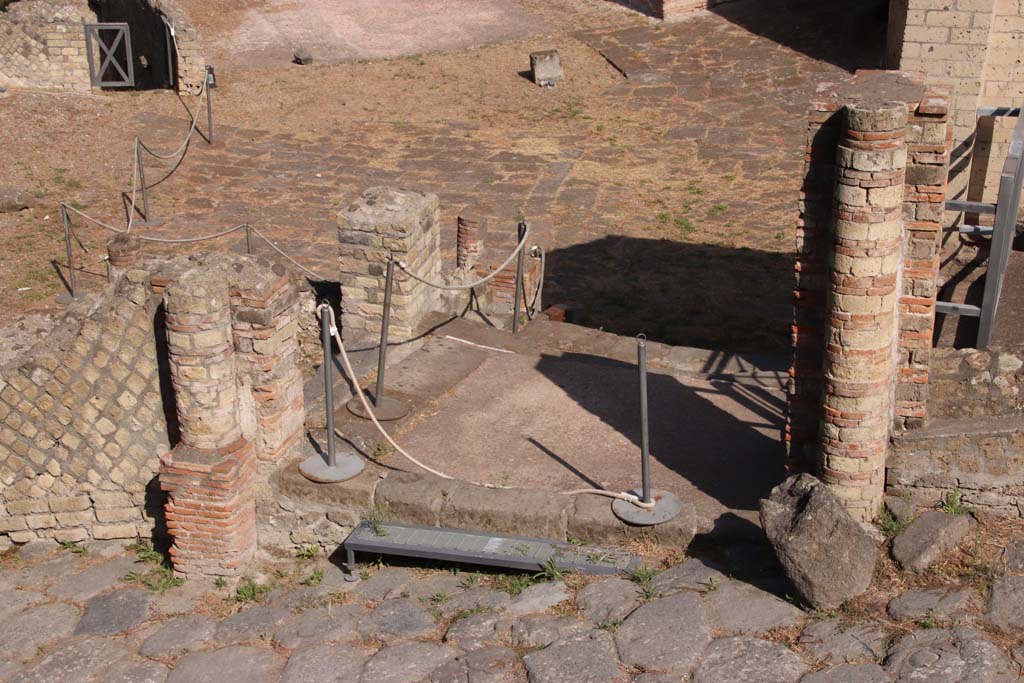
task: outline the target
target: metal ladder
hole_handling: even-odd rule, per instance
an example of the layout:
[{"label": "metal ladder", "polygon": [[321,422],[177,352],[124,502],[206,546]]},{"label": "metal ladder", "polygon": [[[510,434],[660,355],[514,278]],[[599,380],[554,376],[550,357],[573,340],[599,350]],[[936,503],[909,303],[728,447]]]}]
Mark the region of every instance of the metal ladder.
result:
[{"label": "metal ladder", "polygon": [[942,301],[936,301],[936,312],[942,314],[975,317],[980,318],[976,348],[986,348],[991,342],[996,317],[1021,202],[1022,183],[1024,179],[1024,118],[1021,114],[1021,108],[997,107],[978,108],[978,117],[1017,117],[1008,153],[1000,174],[996,203],[955,200],[946,201],[945,208],[952,211],[995,216],[992,226],[972,225],[961,225],[957,230],[962,234],[992,236],[982,302],[980,306]]}]

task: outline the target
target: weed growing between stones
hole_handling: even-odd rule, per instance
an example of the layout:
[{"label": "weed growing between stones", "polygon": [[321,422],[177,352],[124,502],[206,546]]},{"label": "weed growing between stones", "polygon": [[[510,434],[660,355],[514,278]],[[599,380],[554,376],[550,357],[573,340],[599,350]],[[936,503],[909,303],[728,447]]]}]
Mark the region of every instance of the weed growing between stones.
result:
[{"label": "weed growing between stones", "polygon": [[144,541],[138,541],[127,546],[126,549],[136,554],[135,562],[139,564],[149,564],[155,566],[145,571],[132,571],[125,575],[122,580],[141,584],[150,590],[156,592],[162,592],[168,589],[183,585],[186,580],[182,577],[175,576],[172,568],[163,554],[153,548],[151,544]]},{"label": "weed growing between stones", "polygon": [[233,597],[227,598],[224,600],[242,603],[253,602],[260,602],[270,591],[273,587],[268,584],[260,584],[250,577],[245,577],[238,586]]},{"label": "weed growing between stones", "polygon": [[900,520],[888,510],[883,510],[876,524],[886,538],[892,539],[904,532],[909,525],[909,520]]},{"label": "weed growing between stones", "polygon": [[223,589],[227,585],[227,581],[224,577],[218,576],[214,581],[214,586],[219,589]]},{"label": "weed growing between stones", "polygon": [[311,574],[299,583],[306,586],[318,586],[322,581],[324,573],[324,569],[318,568],[313,570]]},{"label": "weed growing between stones", "polygon": [[533,576],[526,574],[504,574],[495,578],[495,586],[496,588],[505,592],[511,597],[516,597],[524,590],[534,584],[535,580]]},{"label": "weed growing between stones", "polygon": [[315,545],[310,545],[301,549],[297,553],[297,558],[301,560],[310,560],[315,558],[319,552],[319,546]]},{"label": "weed growing between stones", "polygon": [[59,545],[61,549],[66,550],[80,556],[84,556],[88,554],[88,548],[80,545],[76,542],[72,541],[60,541]]},{"label": "weed growing between stones", "polygon": [[958,489],[951,489],[946,495],[942,505],[939,507],[944,513],[955,515],[966,515],[973,513],[973,507],[966,504],[963,500],[963,493]]},{"label": "weed growing between stones", "polygon": [[126,546],[126,549],[136,555],[136,562],[149,563],[164,563],[165,559],[163,555],[152,547],[152,545],[144,541],[137,541]]},{"label": "weed growing between stones", "polygon": [[629,578],[640,587],[645,600],[649,600],[658,596],[652,585],[652,581],[658,572],[644,563],[630,573]]},{"label": "weed growing between stones", "polygon": [[430,604],[437,606],[442,604],[448,600],[448,594],[444,592],[438,592],[430,596],[429,600]]},{"label": "weed growing between stones", "polygon": [[553,557],[549,559],[542,566],[541,571],[533,576],[533,580],[546,581],[554,581],[561,580],[566,576],[566,572],[558,567]]}]

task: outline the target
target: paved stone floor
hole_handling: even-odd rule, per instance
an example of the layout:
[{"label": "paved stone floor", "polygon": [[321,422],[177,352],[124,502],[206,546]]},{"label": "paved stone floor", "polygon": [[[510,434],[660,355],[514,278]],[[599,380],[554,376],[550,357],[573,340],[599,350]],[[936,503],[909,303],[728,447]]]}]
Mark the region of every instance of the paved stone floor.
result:
[{"label": "paved stone floor", "polygon": [[785,599],[787,588],[761,547],[736,547],[717,559],[668,560],[670,567],[651,576],[607,577],[508,575],[368,564],[357,583],[347,583],[338,568],[318,558],[280,562],[249,584],[219,586],[203,579],[150,591],[132,577],[159,577],[155,565],[109,542],[84,554],[27,547],[28,558],[6,557],[0,579],[0,681],[44,683],[258,683],[332,681],[351,683],[660,683],[691,680],[702,683],[891,683],[918,681],[968,683],[1017,681],[1020,669],[1001,646],[1012,649],[1022,633],[1011,625],[1008,636],[994,637],[983,613],[985,597],[971,588],[896,591],[885,618],[803,612]]},{"label": "paved stone floor", "polygon": [[[792,225],[802,169],[806,104],[818,83],[840,78],[854,68],[877,66],[878,46],[870,40],[850,40],[842,27],[877,23],[870,11],[845,3],[775,0],[769,3],[738,2],[733,10],[667,25],[619,25],[577,32],[574,38],[598,51],[625,76],[595,101],[575,100],[539,116],[533,111],[510,129],[497,130],[482,120],[391,121],[368,118],[312,136],[298,125],[286,132],[218,125],[214,147],[195,143],[176,173],[153,190],[154,214],[175,219],[152,233],[161,236],[185,237],[207,234],[244,221],[257,225],[300,262],[330,278],[335,268],[335,215],[339,206],[372,185],[389,184],[438,193],[441,197],[444,247],[449,258],[454,254],[455,216],[481,219],[486,229],[484,262],[498,263],[514,242],[515,220],[525,215],[534,227],[534,240],[550,252],[546,288],[549,302],[576,304],[588,325],[626,334],[641,332],[677,344],[736,350],[785,351],[789,342]],[[171,148],[182,135],[182,119],[144,115],[138,134],[157,148]],[[589,125],[591,107],[614,107],[616,125]],[[224,238],[222,248],[242,249],[242,237]],[[619,128],[641,131],[620,139]],[[162,174],[154,161],[148,179]]]}]

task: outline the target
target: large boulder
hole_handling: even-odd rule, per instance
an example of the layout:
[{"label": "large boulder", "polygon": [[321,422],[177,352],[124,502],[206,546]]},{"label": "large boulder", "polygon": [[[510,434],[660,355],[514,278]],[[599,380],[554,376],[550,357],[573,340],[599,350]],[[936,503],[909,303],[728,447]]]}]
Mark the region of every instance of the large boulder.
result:
[{"label": "large boulder", "polygon": [[828,488],[812,475],[800,474],[789,478],[772,490],[769,498],[761,501],[760,515],[762,526],[798,596],[805,605],[818,609],[832,609],[867,590],[871,581],[877,557],[877,548],[870,534],[854,520]]}]

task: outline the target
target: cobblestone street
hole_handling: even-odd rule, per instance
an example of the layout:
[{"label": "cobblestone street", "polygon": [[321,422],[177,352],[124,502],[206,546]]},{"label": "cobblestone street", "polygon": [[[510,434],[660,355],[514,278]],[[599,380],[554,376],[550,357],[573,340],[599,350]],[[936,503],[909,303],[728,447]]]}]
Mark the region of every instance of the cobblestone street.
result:
[{"label": "cobblestone street", "polygon": [[[790,590],[768,549],[742,543],[704,559],[668,557],[663,571],[638,571],[632,577],[586,578],[577,574],[481,574],[466,566],[460,571],[367,564],[358,582],[348,583],[336,566],[316,558],[267,565],[264,576],[219,586],[208,580],[190,580],[177,586],[144,547],[130,553],[111,542],[93,545],[90,553],[29,549],[27,561],[8,556],[0,581],[1,680],[13,682],[196,683],[231,681],[304,683],[309,681],[471,683],[662,683],[690,680],[706,683],[893,683],[917,681],[964,683],[1017,681],[1020,669],[993,643],[1019,627],[1019,576],[994,580],[1001,608],[986,607],[986,597],[971,585],[934,585],[928,590],[884,588],[857,611],[806,613],[787,601]],[[1002,559],[1010,573],[1021,570],[1021,546],[1013,545]]]}]

